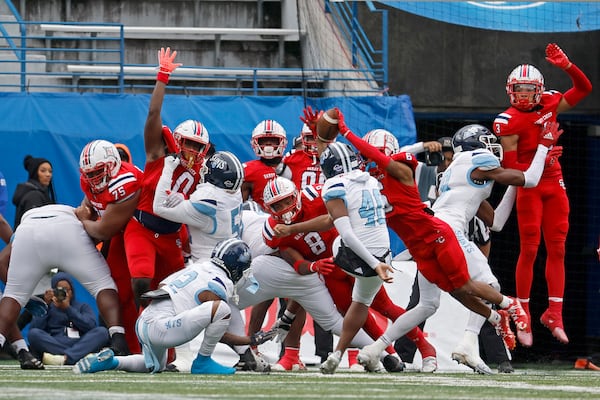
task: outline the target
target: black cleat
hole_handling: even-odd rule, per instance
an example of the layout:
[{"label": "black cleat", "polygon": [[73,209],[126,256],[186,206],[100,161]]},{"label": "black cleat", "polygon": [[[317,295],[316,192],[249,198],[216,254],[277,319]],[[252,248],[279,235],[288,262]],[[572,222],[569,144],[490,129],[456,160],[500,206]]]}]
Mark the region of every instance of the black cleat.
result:
[{"label": "black cleat", "polygon": [[405,366],[404,362],[403,362],[398,358],[392,355],[388,354],[384,358],[382,362],[385,369],[389,372],[401,372],[404,370]]},{"label": "black cleat", "polygon": [[113,351],[115,356],[123,356],[131,354],[129,350],[127,342],[123,333],[114,333],[111,337],[111,345],[110,347]]},{"label": "black cleat", "polygon": [[20,363],[21,369],[28,370],[45,370],[43,363],[32,355],[28,350],[22,349],[18,353],[17,357]]}]

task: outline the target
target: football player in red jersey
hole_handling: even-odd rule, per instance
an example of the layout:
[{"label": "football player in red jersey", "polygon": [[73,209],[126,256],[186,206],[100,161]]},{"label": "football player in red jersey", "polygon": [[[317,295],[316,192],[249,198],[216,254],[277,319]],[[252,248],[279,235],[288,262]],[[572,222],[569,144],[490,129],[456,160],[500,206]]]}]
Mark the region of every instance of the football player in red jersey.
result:
[{"label": "football player in red jersey", "polygon": [[[122,162],[116,148],[112,143],[102,140],[96,140],[87,144],[82,151],[80,158],[80,184],[85,196],[79,210],[89,210],[89,214],[85,213],[78,214],[87,233],[93,238],[100,241],[108,241],[108,251],[106,257],[113,279],[118,289],[119,301],[121,305],[121,314],[128,346],[130,351],[136,353],[141,351],[135,332],[135,324],[138,314],[136,309],[131,285],[131,281],[125,253],[123,231],[132,217],[139,200],[143,173],[136,167],[126,162]],[[95,216],[101,217],[96,220]]]},{"label": "football player in red jersey", "polygon": [[281,163],[282,165],[279,175],[289,179],[295,184],[297,188],[302,189],[307,186],[312,185],[323,184],[326,178],[322,175],[317,152],[317,144],[315,136],[307,124],[303,124],[300,137],[302,145],[301,149],[290,154],[284,157]]},{"label": "football player in red jersey", "polygon": [[159,70],[150,103],[144,130],[144,142],[146,157],[146,163],[144,169],[144,178],[139,203],[134,213],[134,218],[129,224],[125,232],[125,245],[134,293],[138,304],[145,305],[140,299],[141,294],[151,289],[155,289],[158,283],[167,276],[182,268],[184,264],[180,232],[182,225],[157,216],[153,211],[153,203],[157,185],[163,170],[165,156],[170,153],[177,153],[181,161],[173,173],[171,189],[167,201],[177,203],[188,197],[195,189],[201,178],[200,170],[210,146],[208,132],[202,123],[194,120],[187,120],[178,125],[172,133],[167,127],[162,124],[161,111],[166,89],[170,75],[180,64],[174,62],[177,52],[161,48],[158,54]]},{"label": "football player in red jersey", "polygon": [[[568,338],[564,330],[562,311],[565,281],[565,243],[569,225],[568,221],[569,205],[560,163],[558,159],[563,150],[559,145],[549,152],[545,168],[539,184],[532,188],[518,187],[516,201],[520,246],[520,251],[516,269],[516,294],[529,316],[530,291],[533,279],[533,269],[542,233],[545,241],[547,253],[545,274],[548,290],[548,308],[539,319],[561,343],[568,343]],[[536,151],[539,135],[544,123],[556,120],[558,114],[572,108],[590,93],[592,89],[591,83],[584,73],[569,60],[567,56],[558,45],[551,43],[546,46],[546,60],[551,64],[565,71],[573,81],[573,87],[563,94],[557,91],[545,91],[543,76],[537,68],[529,64],[518,65],[508,76],[506,88],[511,104],[509,108],[495,118],[493,126],[495,134],[500,137],[504,153],[503,166],[524,171],[529,167]],[[517,332],[521,336],[525,335],[531,343],[532,337],[530,326],[525,332]]]},{"label": "football player in red jersey", "polygon": [[[267,182],[277,176],[277,169],[281,162],[287,145],[287,135],[283,126],[276,121],[271,119],[267,119],[258,123],[252,132],[250,143],[258,159],[253,160],[243,163],[244,171],[244,181],[241,188],[243,201],[252,199],[264,210],[263,194],[264,188]],[[272,299],[259,304],[252,306],[251,317],[248,326],[248,334],[251,335],[259,331],[261,327],[268,309],[272,303]]]},{"label": "football player in red jersey", "polygon": [[[301,274],[320,273],[340,313],[344,315],[350,306],[354,278],[333,264],[333,242],[339,234],[328,217],[327,209],[321,195],[322,185],[306,186],[300,194],[292,182],[280,176],[265,186],[265,204],[271,216],[265,223],[263,234],[266,244],[272,248],[278,248],[283,254],[288,247],[301,254],[302,258],[298,258],[291,254],[283,256]],[[393,303],[382,286],[373,301],[371,308],[393,321],[406,311]],[[429,358],[428,363],[437,365],[435,349],[424,337],[420,329],[416,328],[407,333],[408,337],[415,342],[424,359]],[[373,338],[379,337],[383,331],[370,313],[364,325],[364,330]],[[383,364],[389,371],[399,370],[389,357]],[[390,354],[396,354],[392,345],[385,349]],[[314,221],[314,229],[308,229]],[[302,221],[308,221],[305,225]]]},{"label": "football player in red jersey", "polygon": [[244,182],[242,185],[242,196],[244,202],[250,198],[256,202],[264,209],[263,194],[264,187],[269,179],[274,179],[277,175],[276,169],[280,164],[287,145],[287,138],[285,129],[277,121],[270,119],[261,121],[252,132],[251,145],[258,159],[253,160],[243,163],[244,169]]},{"label": "football player in red jersey", "polygon": [[[411,153],[399,153],[389,156],[352,133],[345,123],[343,114],[338,109],[338,131],[363,154],[365,158],[374,161],[384,173],[381,179],[382,193],[386,197],[391,209],[386,215],[388,225],[406,245],[417,264],[421,297],[418,305],[398,318],[373,345],[367,346],[359,352],[358,359],[364,365],[373,365],[382,349],[433,314],[439,306],[440,289],[445,290],[468,308],[483,316],[496,327],[501,323],[501,315],[484,304],[481,298],[508,310],[518,329],[524,330],[530,322],[517,300],[505,296],[485,283],[471,280],[467,268],[467,264],[457,239],[449,225],[432,215],[431,211],[421,202],[414,175],[417,162]],[[317,137],[324,143],[332,141]]]}]

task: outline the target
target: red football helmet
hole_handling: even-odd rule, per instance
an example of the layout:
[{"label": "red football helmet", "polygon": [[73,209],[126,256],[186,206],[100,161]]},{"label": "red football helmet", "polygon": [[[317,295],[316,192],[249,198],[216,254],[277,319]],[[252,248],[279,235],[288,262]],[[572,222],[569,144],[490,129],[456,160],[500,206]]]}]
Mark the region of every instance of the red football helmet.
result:
[{"label": "red football helmet", "polygon": [[111,178],[115,177],[119,172],[121,165],[121,159],[117,149],[114,144],[105,140],[94,140],[85,146],[80,155],[80,172],[83,178],[88,184],[92,193],[100,193],[108,187]]},{"label": "red football helmet", "polygon": [[301,196],[294,183],[288,179],[283,177],[278,177],[269,180],[264,189],[263,194],[263,200],[268,212],[277,220],[290,225],[295,219],[301,209]]},{"label": "red football helmet", "polygon": [[307,124],[303,124],[301,132],[301,139],[303,147],[304,152],[312,156],[318,156],[318,151],[317,142],[314,134]]},{"label": "red football helmet", "polygon": [[540,71],[535,66],[528,64],[523,64],[516,67],[509,75],[507,79],[506,90],[512,105],[517,108],[525,111],[530,110],[540,103],[542,95],[544,91],[544,78]]},{"label": "red football helmet", "polygon": [[261,121],[252,132],[251,143],[253,150],[258,157],[267,159],[271,159],[283,156],[287,143],[286,131],[277,121],[270,119]]},{"label": "red football helmet", "polygon": [[186,120],[178,125],[172,133],[179,148],[179,153],[181,160],[181,165],[188,169],[198,169],[203,165],[206,154],[209,148],[209,134],[206,128],[201,122],[193,120]]}]

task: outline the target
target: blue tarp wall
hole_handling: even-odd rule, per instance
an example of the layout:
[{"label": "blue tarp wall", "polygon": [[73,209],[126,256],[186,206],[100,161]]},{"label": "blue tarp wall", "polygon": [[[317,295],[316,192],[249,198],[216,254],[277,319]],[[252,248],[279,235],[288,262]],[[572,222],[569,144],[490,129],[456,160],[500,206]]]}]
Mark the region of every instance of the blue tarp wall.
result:
[{"label": "blue tarp wall", "polygon": [[[79,187],[79,154],[84,145],[93,139],[103,139],[126,144],[131,150],[134,163],[142,168],[145,161],[143,142],[143,131],[150,99],[149,95],[82,94],[48,94],[2,93],[0,97],[0,169],[6,177],[10,202],[17,184],[27,180],[27,173],[23,166],[23,159],[28,154],[49,159],[53,165],[53,181],[59,202],[75,206],[81,202],[82,193]],[[287,130],[289,147],[293,138],[299,134],[302,124],[299,118],[305,105],[304,97],[211,97],[166,95],[162,112],[163,123],[172,128],[185,119],[195,119],[204,123],[217,150],[228,150],[237,155],[242,162],[256,158],[249,143],[252,130],[263,119],[276,119]],[[408,96],[306,99],[306,104],[318,109],[327,109],[337,106],[344,112],[348,126],[361,135],[372,129],[383,128],[393,132],[398,138],[401,145],[415,143],[416,133],[411,103]],[[93,300],[80,286],[77,291],[78,299],[89,302],[95,307]],[[15,207],[9,203],[6,219],[13,224]]]}]

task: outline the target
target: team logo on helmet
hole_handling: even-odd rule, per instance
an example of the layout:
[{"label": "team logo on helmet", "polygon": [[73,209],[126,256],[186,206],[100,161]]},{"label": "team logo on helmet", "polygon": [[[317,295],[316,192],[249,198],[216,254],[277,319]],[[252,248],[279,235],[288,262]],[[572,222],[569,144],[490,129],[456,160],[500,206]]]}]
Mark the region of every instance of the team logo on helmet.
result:
[{"label": "team logo on helmet", "polygon": [[94,140],[85,146],[80,155],[80,172],[83,178],[88,184],[92,193],[99,193],[105,190],[108,186],[111,178],[117,175],[121,167],[121,160],[117,149],[114,144],[105,140]]},{"label": "team logo on helmet", "polygon": [[270,119],[261,121],[252,132],[251,143],[253,150],[258,157],[267,159],[271,159],[283,156],[287,143],[286,131],[277,121]]},{"label": "team logo on helmet", "polygon": [[249,268],[251,264],[251,253],[247,244],[242,240],[235,238],[231,238],[218,243],[213,250],[211,256],[211,261],[225,271],[228,276],[232,281],[234,283],[238,282],[243,276],[245,270]]}]

